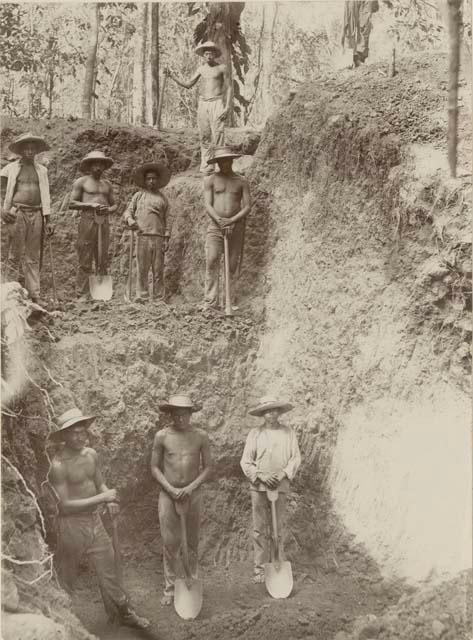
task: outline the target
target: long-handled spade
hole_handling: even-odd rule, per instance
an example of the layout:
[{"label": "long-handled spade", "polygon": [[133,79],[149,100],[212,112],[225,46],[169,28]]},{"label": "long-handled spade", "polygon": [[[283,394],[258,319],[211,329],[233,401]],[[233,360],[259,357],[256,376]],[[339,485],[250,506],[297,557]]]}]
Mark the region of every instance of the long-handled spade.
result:
[{"label": "long-handled spade", "polygon": [[231,293],[230,270],[229,250],[228,241],[228,236],[227,231],[225,228],[223,232],[224,248],[224,253],[225,293],[225,317],[233,317],[233,311],[231,301]]},{"label": "long-handled spade", "polygon": [[128,272],[128,276],[126,288],[124,297],[126,302],[131,302],[132,298],[132,287],[133,265],[134,238],[134,231],[132,228],[130,231],[130,240],[129,257]]},{"label": "long-handled spade", "polygon": [[278,599],[283,599],[289,596],[293,587],[293,582],[292,569],[289,561],[280,561],[277,513],[276,510],[276,502],[278,499],[278,490],[267,490],[267,496],[271,506],[272,532],[275,555],[273,562],[264,564],[265,579],[265,583],[267,590],[272,597]]},{"label": "long-handled spade", "polygon": [[112,278],[110,275],[100,274],[99,271],[102,267],[103,263],[103,244],[102,240],[103,226],[105,220],[105,216],[96,213],[95,218],[95,222],[98,226],[98,254],[97,258],[96,271],[95,275],[89,277],[89,289],[92,298],[96,300],[110,300],[113,294],[113,289]]},{"label": "long-handled spade", "polygon": [[176,578],[174,592],[174,606],[177,613],[180,617],[186,620],[195,619],[201,610],[203,601],[203,588],[202,581],[192,577],[190,570],[187,536],[187,528],[186,517],[189,507],[189,500],[182,500],[174,503],[176,511],[180,518],[181,530],[182,560],[185,578]]}]

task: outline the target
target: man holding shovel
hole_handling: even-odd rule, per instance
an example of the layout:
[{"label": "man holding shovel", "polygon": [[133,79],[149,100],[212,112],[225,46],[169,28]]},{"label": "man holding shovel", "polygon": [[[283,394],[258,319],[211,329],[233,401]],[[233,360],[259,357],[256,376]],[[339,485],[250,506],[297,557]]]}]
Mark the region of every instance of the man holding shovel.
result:
[{"label": "man holding shovel", "polygon": [[154,439],[151,462],[151,473],[162,489],[159,495],[159,520],[163,546],[164,577],[165,581],[164,595],[161,601],[162,606],[172,604],[176,574],[176,562],[181,544],[180,518],[176,510],[176,503],[188,502],[188,508],[186,520],[188,545],[191,552],[191,564],[190,571],[193,578],[197,578],[200,513],[202,496],[201,485],[208,479],[211,472],[211,461],[210,444],[207,434],[190,423],[192,413],[199,411],[202,406],[194,404],[188,395],[178,394],[170,397],[168,401],[160,405],[160,410],[171,415],[172,425],[157,432]]},{"label": "man holding shovel", "polygon": [[[100,151],[92,151],[84,157],[80,164],[80,169],[85,175],[77,179],[73,184],[69,208],[78,210],[80,214],[77,247],[79,261],[76,287],[78,295],[86,299],[89,286],[89,277],[92,273],[92,263],[94,259],[97,274],[106,275],[108,270],[109,223],[108,214],[116,213],[117,207],[114,201],[112,185],[108,180],[102,178],[102,173],[113,164],[113,160]],[[101,256],[98,255],[98,235],[100,231],[102,235],[101,250]]]},{"label": "man holding shovel", "polygon": [[224,129],[232,98],[232,86],[228,69],[226,65],[216,61],[221,55],[220,49],[210,40],[196,47],[195,53],[203,57],[204,62],[188,82],[183,81],[174,76],[169,69],[165,70],[166,75],[171,78],[183,88],[192,88],[201,79],[197,116],[201,147],[201,160],[200,171],[207,174],[213,172],[214,167],[207,164],[211,147],[224,145]]},{"label": "man holding shovel", "polygon": [[242,253],[245,225],[245,219],[251,208],[251,200],[248,182],[244,177],[233,172],[232,161],[240,156],[227,147],[216,149],[209,161],[210,164],[218,163],[220,171],[204,178],[204,200],[206,211],[210,219],[207,230],[206,245],[205,304],[208,308],[216,308],[218,303],[218,286],[220,262],[224,243],[224,233],[227,237],[229,248],[230,276],[235,274]]},{"label": "man holding shovel", "polygon": [[47,168],[35,159],[36,155],[50,148],[44,139],[29,132],[15,139],[9,148],[14,153],[20,157],[6,165],[1,171],[2,210],[1,215],[3,226],[2,233],[7,236],[7,255],[9,275],[15,280],[19,278],[19,270],[23,267],[24,285],[33,301],[45,305],[40,299],[40,272],[43,240],[43,236],[50,237],[53,229],[50,224],[51,210],[50,195]]},{"label": "man holding shovel", "polygon": [[164,300],[164,254],[168,247],[170,232],[168,213],[169,205],[167,197],[158,190],[170,182],[171,171],[165,165],[150,162],[142,165],[134,172],[134,181],[142,189],[134,194],[124,214],[124,221],[133,231],[137,231],[137,284],[136,301],[142,301],[148,299],[148,275],[151,267],[153,282],[153,297],[158,300]]},{"label": "man holding shovel", "polygon": [[293,409],[293,405],[269,396],[260,399],[259,405],[249,411],[250,415],[263,417],[264,421],[261,426],[253,428],[248,435],[240,464],[245,475],[249,479],[252,508],[254,555],[254,583],[265,583],[264,563],[269,562],[270,540],[268,533],[270,529],[270,505],[267,494],[267,490],[277,490],[276,510],[279,530],[279,559],[283,560],[284,537],[286,529],[286,499],[290,489],[290,485],[301,463],[301,457],[295,432],[289,427],[279,422],[280,415]]},{"label": "man holding shovel", "polygon": [[117,517],[119,511],[117,490],[108,488],[104,481],[95,450],[87,446],[88,429],[96,416],[85,416],[77,407],[72,407],[57,418],[57,429],[49,437],[54,441],[65,445],[53,457],[48,476],[48,480],[58,500],[58,546],[56,558],[60,576],[66,588],[71,591],[79,570],[80,563],[84,556],[88,556],[94,564],[106,613],[111,620],[117,619],[123,625],[144,629],[149,628],[149,621],[137,615],[129,603],[128,597],[120,583],[119,568],[115,562],[114,551],[109,537],[104,528],[97,509],[103,505],[107,505],[112,519]]}]

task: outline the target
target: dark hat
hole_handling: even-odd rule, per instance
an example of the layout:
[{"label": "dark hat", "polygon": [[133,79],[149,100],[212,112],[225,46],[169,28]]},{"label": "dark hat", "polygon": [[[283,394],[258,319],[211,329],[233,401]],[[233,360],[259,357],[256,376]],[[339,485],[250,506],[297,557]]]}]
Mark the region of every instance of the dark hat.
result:
[{"label": "dark hat", "polygon": [[101,162],[106,165],[106,169],[113,165],[114,162],[112,158],[108,157],[101,151],[92,151],[87,154],[82,160],[80,164],[80,169],[82,172],[86,172],[90,163],[95,162]]},{"label": "dark hat", "polygon": [[9,146],[10,151],[18,155],[21,155],[21,149],[23,144],[30,142],[34,143],[37,147],[37,154],[50,149],[49,145],[46,142],[42,137],[33,135],[30,131],[16,138]]},{"label": "dark hat", "polygon": [[69,409],[60,415],[56,420],[57,429],[48,437],[55,441],[60,441],[63,439],[64,431],[73,426],[79,423],[86,423],[87,428],[95,420],[95,416],[85,416],[80,409],[74,407]]},{"label": "dark hat", "polygon": [[210,159],[208,159],[207,164],[215,163],[220,159],[230,158],[231,160],[241,157],[241,154],[236,153],[232,151],[231,147],[220,147],[214,149]]},{"label": "dark hat", "polygon": [[260,416],[266,412],[271,410],[278,409],[280,413],[284,413],[289,411],[294,408],[292,404],[277,399],[271,396],[263,396],[260,400],[258,405],[254,408],[249,411],[249,415]]},{"label": "dark hat", "polygon": [[202,410],[202,405],[194,403],[189,395],[185,394],[177,394],[169,397],[168,401],[158,406],[160,410],[166,412],[171,412],[175,409],[184,408],[188,409],[192,412],[196,412]]},{"label": "dark hat", "polygon": [[142,188],[145,188],[145,175],[149,172],[153,172],[157,174],[158,178],[158,188],[164,187],[169,183],[171,176],[171,171],[165,164],[149,162],[140,166],[135,170],[133,178],[136,184]]},{"label": "dark hat", "polygon": [[202,56],[205,50],[210,50],[208,49],[214,50],[218,58],[222,55],[220,48],[212,41],[207,41],[195,47],[195,53],[198,55]]}]

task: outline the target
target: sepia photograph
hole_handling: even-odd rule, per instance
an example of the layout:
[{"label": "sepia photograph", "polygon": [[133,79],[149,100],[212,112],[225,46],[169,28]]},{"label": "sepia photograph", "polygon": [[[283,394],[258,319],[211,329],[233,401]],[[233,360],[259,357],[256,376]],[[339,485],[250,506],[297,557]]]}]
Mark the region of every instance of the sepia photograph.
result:
[{"label": "sepia photograph", "polygon": [[1,462],[1,640],[472,640],[472,210],[472,0],[330,0],[235,2],[78,2],[0,1]]}]

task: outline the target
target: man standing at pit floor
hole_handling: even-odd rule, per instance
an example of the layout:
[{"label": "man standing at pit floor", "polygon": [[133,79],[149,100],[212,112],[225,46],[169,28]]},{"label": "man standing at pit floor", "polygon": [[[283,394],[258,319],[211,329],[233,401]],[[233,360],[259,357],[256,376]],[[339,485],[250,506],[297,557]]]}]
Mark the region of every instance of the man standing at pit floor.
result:
[{"label": "man standing at pit floor", "polygon": [[251,200],[248,182],[245,178],[233,172],[232,161],[240,156],[227,147],[216,149],[209,161],[212,164],[217,163],[220,171],[204,178],[204,202],[207,213],[211,220],[207,229],[206,248],[205,305],[210,308],[216,308],[218,303],[218,286],[220,262],[224,243],[224,233],[229,238],[229,252],[230,272],[233,276],[242,257],[245,225],[245,219],[251,208]]},{"label": "man standing at pit floor", "polygon": [[176,562],[181,543],[180,520],[175,508],[175,501],[188,501],[189,507],[186,519],[188,543],[190,554],[190,570],[193,577],[197,578],[198,568],[198,551],[200,516],[202,496],[201,485],[208,479],[211,472],[211,461],[210,444],[207,434],[190,423],[191,414],[200,410],[202,406],[194,404],[189,396],[184,394],[171,395],[168,402],[160,405],[160,410],[171,414],[172,426],[158,431],[154,439],[151,462],[151,473],[161,487],[158,510],[163,549],[165,589],[160,603],[164,606],[172,604],[176,574]]},{"label": "man standing at pit floor", "polygon": [[164,280],[164,255],[167,250],[170,236],[169,219],[168,214],[169,204],[167,198],[158,190],[169,183],[171,175],[170,170],[164,165],[157,163],[145,163],[136,170],[134,176],[135,183],[142,189],[133,195],[123,217],[126,224],[133,230],[137,230],[137,286],[136,301],[143,301],[148,299],[148,275],[151,267],[153,282],[153,297],[158,300],[164,300],[165,295]]},{"label": "man standing at pit floor", "polygon": [[176,83],[185,88],[192,88],[200,78],[200,92],[197,116],[201,147],[201,160],[200,171],[207,174],[213,172],[214,167],[207,164],[211,148],[224,145],[224,128],[231,104],[232,94],[232,89],[228,67],[216,61],[221,55],[220,49],[210,40],[196,47],[195,53],[203,57],[205,61],[197,70],[188,82],[179,79],[173,75],[169,69],[165,70],[166,75],[172,78]]},{"label": "man standing at pit floor", "polygon": [[53,232],[50,224],[51,206],[47,168],[35,160],[36,155],[50,148],[44,139],[27,132],[14,140],[9,149],[21,158],[8,163],[1,171],[2,210],[1,217],[4,224],[2,231],[7,237],[6,247],[9,277],[19,281],[21,267],[23,267],[24,285],[33,301],[45,305],[40,299],[40,275],[43,235],[50,236]]},{"label": "man standing at pit floor", "polygon": [[275,504],[278,522],[279,546],[280,561],[284,559],[284,539],[287,528],[286,517],[286,502],[292,481],[301,463],[301,458],[296,435],[293,429],[279,422],[280,415],[293,409],[292,405],[270,396],[261,397],[259,405],[249,411],[250,415],[263,417],[264,421],[261,426],[253,428],[248,435],[241,461],[242,470],[250,482],[250,490],[252,509],[254,556],[254,583],[264,583],[264,563],[269,562],[272,550],[270,531],[271,514],[269,501],[265,491],[269,490],[278,490],[278,498]]},{"label": "man standing at pit floor", "polygon": [[50,436],[52,440],[58,443],[64,442],[64,447],[56,453],[52,460],[48,476],[48,480],[58,500],[58,547],[56,557],[59,575],[67,590],[71,591],[79,570],[80,562],[87,555],[94,564],[105,609],[110,620],[118,619],[121,624],[142,629],[149,628],[150,622],[136,614],[129,602],[127,595],[123,589],[116,571],[113,548],[110,539],[103,526],[98,510],[99,506],[106,505],[112,518],[117,517],[119,510],[117,490],[108,488],[103,479],[96,451],[87,446],[88,428],[96,416],[85,416],[78,408],[74,407],[61,414],[57,419],[57,430]]},{"label": "man standing at pit floor", "polygon": [[[94,260],[97,273],[105,276],[108,272],[109,223],[108,214],[116,213],[117,207],[114,201],[112,185],[108,180],[102,178],[103,172],[113,164],[113,160],[100,151],[92,151],[81,161],[80,169],[85,175],[77,179],[73,184],[69,208],[78,210],[80,214],[77,247],[79,261],[76,287],[78,296],[86,300],[89,286],[89,277],[92,273],[92,261]],[[98,254],[98,244],[99,222],[102,228],[102,253],[100,261]]]}]

